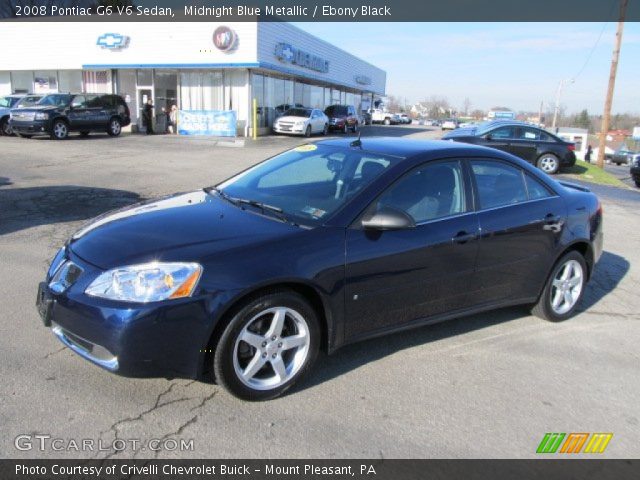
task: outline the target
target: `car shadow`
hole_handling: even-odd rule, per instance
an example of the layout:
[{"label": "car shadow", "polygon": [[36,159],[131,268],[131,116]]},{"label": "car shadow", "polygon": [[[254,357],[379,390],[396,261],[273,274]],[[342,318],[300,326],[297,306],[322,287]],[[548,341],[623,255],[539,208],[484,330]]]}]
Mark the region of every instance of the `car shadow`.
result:
[{"label": "car shadow", "polygon": [[0,235],[6,234],[40,225],[87,220],[107,211],[123,207],[143,200],[138,194],[130,191],[67,185],[47,186],[23,188],[0,188]]},{"label": "car shadow", "polygon": [[[464,334],[530,315],[528,306],[517,306],[486,312],[432,325],[417,328],[363,341],[355,344],[345,346],[332,355],[321,354],[321,358],[307,380],[293,388],[293,392],[315,386],[385,357],[413,347]],[[591,308],[617,287],[629,271],[630,265],[626,259],[610,252],[604,252],[588,285],[581,303],[578,309],[578,313]]]}]

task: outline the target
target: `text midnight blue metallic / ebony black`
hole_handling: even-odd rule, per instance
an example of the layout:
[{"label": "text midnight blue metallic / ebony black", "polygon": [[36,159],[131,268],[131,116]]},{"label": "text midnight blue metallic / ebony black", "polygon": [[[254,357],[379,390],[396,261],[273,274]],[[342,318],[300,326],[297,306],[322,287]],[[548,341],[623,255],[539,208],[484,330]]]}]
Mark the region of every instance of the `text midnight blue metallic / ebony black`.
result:
[{"label": "text midnight blue metallic / ebony black", "polygon": [[56,256],[44,282],[40,284],[37,304],[43,320],[71,350],[108,370],[125,375],[153,375],[197,377],[212,371],[217,381],[241,399],[267,399],[281,394],[309,371],[321,347],[331,353],[343,345],[369,337],[508,305],[531,304],[536,315],[551,320],[563,320],[573,313],[602,250],[602,210],[596,196],[582,187],[559,183],[521,159],[493,149],[459,143],[383,138],[326,140],[294,148],[248,169],[215,187],[143,203],[98,217],[78,231]]}]

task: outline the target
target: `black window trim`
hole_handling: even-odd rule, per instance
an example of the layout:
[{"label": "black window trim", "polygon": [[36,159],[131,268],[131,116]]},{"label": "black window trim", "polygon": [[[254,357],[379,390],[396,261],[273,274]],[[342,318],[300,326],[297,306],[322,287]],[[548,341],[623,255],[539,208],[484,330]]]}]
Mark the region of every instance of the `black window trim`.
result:
[{"label": "black window trim", "polygon": [[[474,212],[478,213],[516,206],[536,202],[547,200],[547,199],[560,197],[560,195],[544,182],[537,177],[520,166],[509,161],[503,159],[491,157],[472,157],[465,159],[473,190],[474,208]],[[474,161],[485,161],[502,163],[519,170],[521,175],[527,196],[526,201],[497,206],[488,208],[480,208],[480,202],[479,193],[474,172],[470,163]],[[526,182],[525,175],[529,175],[545,187],[551,195],[548,197],[530,199],[529,191]]]},{"label": "black window trim", "polygon": [[449,158],[442,158],[425,161],[409,169],[384,188],[384,190],[375,196],[375,197],[354,220],[347,228],[357,229],[362,230],[361,222],[364,217],[369,214],[371,208],[376,204],[380,197],[396,185],[415,171],[428,166],[440,163],[458,162],[460,166],[461,176],[463,187],[465,210],[466,211],[415,223],[416,227],[444,220],[465,216],[476,213],[473,202],[467,173],[466,158],[455,157]]}]

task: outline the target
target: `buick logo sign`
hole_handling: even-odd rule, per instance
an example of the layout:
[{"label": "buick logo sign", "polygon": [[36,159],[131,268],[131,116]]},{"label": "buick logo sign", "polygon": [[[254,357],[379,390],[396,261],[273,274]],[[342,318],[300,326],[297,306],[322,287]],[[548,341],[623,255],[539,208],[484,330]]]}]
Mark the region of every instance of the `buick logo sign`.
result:
[{"label": "buick logo sign", "polygon": [[216,48],[226,53],[231,51],[236,48],[237,39],[237,35],[233,30],[226,26],[221,26],[216,28],[213,34],[213,42]]}]

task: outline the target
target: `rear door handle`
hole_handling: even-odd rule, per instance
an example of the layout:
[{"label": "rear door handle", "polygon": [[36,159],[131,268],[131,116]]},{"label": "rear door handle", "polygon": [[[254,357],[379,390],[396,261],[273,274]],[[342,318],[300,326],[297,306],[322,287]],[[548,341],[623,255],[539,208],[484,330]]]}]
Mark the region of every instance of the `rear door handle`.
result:
[{"label": "rear door handle", "polygon": [[453,238],[452,236],[452,242],[460,244],[463,244],[475,239],[477,235],[473,233],[469,233],[465,231],[462,231],[457,233]]}]

